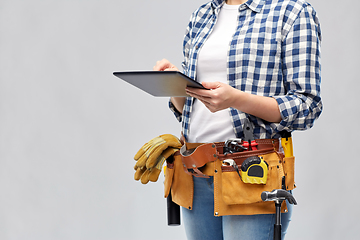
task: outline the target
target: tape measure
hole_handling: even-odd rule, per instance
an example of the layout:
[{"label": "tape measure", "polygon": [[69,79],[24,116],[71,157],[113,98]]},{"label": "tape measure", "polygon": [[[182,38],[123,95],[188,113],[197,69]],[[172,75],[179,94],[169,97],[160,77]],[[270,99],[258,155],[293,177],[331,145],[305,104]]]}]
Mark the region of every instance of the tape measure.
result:
[{"label": "tape measure", "polygon": [[268,170],[268,164],[264,161],[262,157],[256,156],[252,156],[244,160],[244,161],[241,166],[240,176],[242,181],[245,183],[256,184],[266,184],[267,180]]}]

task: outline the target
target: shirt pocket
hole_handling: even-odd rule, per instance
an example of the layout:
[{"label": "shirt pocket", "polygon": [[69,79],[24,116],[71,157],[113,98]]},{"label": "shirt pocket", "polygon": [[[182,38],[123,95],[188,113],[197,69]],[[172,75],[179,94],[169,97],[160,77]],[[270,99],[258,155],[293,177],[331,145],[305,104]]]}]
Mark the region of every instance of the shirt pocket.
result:
[{"label": "shirt pocket", "polygon": [[270,67],[267,63],[275,62],[279,63],[280,59],[281,47],[275,39],[256,38],[258,39],[252,39],[248,42],[244,41],[244,49],[243,53],[244,55],[244,59],[248,58],[249,62],[249,64],[254,64],[256,68],[257,67],[267,67],[265,68],[273,67],[271,64]]},{"label": "shirt pocket", "polygon": [[278,88],[280,84],[278,80],[281,79],[281,45],[274,39],[258,38],[256,39],[252,39],[248,42],[244,42],[244,47],[242,51],[241,61],[238,65],[240,65],[242,70],[246,72],[246,75],[242,74],[242,83],[243,89],[241,90],[267,95],[271,94],[272,89]]}]

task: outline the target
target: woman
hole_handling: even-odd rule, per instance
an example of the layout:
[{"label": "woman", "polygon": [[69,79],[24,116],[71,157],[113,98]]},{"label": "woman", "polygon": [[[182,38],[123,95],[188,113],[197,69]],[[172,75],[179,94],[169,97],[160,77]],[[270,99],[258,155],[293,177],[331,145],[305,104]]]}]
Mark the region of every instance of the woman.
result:
[{"label": "woman", "polygon": [[[182,132],[186,142],[195,143],[220,142],[232,138],[242,138],[245,119],[249,119],[254,127],[254,139],[273,139],[280,138],[280,131],[304,130],[312,127],[322,110],[322,104],[320,96],[320,50],[321,32],[315,10],[304,0],[214,0],[199,7],[192,15],[185,34],[183,46],[184,60],[182,65],[184,74],[202,83],[207,90],[191,88],[185,90],[190,97],[172,97],[169,104],[179,121],[182,121]],[[274,214],[241,215],[213,217],[214,200],[212,178],[194,178],[194,201],[192,210],[183,208],[184,223],[188,239],[273,239]],[[176,66],[165,59],[157,62],[153,69],[158,71],[179,70]],[[283,239],[291,217],[291,206],[288,212],[282,214],[282,233]]]}]

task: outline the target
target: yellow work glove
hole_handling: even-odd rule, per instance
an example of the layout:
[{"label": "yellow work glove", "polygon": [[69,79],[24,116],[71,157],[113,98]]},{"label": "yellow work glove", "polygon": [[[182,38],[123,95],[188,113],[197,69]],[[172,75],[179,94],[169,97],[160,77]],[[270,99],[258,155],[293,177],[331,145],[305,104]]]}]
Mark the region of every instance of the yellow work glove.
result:
[{"label": "yellow work glove", "polygon": [[166,159],[172,155],[182,146],[178,138],[170,134],[164,134],[151,140],[147,143],[143,145],[137,153],[134,158],[137,162],[134,167],[135,171],[134,179],[138,181],[139,179],[144,185],[150,181],[156,182],[161,171],[162,166]]},{"label": "yellow work glove", "polygon": [[146,184],[150,181],[155,182],[157,181],[159,176],[161,172],[162,167],[167,158],[174,154],[174,153],[179,150],[175,148],[168,148],[157,158],[157,163],[154,167],[149,169],[145,167],[141,168],[136,166],[134,167],[136,171],[134,177],[135,180],[141,180],[141,183]]}]

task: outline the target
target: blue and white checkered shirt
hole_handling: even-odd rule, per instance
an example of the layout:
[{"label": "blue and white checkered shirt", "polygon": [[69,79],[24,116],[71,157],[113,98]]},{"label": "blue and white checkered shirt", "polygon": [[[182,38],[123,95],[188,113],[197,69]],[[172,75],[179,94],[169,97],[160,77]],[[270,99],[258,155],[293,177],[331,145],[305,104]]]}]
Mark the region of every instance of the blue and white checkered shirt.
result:
[{"label": "blue and white checkered shirt", "polygon": [[[240,138],[244,135],[242,129],[244,119],[248,118],[254,125],[254,138],[280,138],[279,132],[283,130],[290,131],[307,129],[313,126],[314,122],[322,112],[322,104],[320,94],[321,71],[320,62],[320,48],[321,36],[320,25],[315,11],[310,4],[302,0],[249,0],[244,4],[239,6],[238,26],[229,45],[227,61],[227,80],[229,85],[242,91],[258,95],[272,97],[277,100],[282,118],[281,123],[271,123],[233,108],[229,108],[235,134]],[[182,65],[184,74],[196,80],[196,66],[199,52],[216,24],[219,12],[225,1],[221,0],[214,0],[201,6],[192,15],[185,34],[183,45],[184,60]],[[186,139],[189,133],[190,116],[194,99],[188,96],[182,114],[177,112],[171,102],[169,104],[179,121],[182,121],[182,131]]]}]

